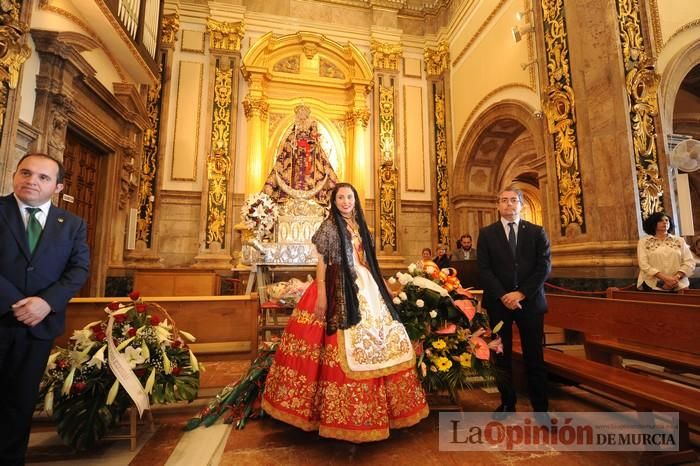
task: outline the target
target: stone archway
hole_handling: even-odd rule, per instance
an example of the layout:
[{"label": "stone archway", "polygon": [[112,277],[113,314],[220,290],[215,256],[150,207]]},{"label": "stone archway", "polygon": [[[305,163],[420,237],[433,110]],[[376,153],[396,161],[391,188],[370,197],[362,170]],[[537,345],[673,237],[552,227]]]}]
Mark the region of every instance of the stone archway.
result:
[{"label": "stone archway", "polygon": [[[700,140],[700,78],[700,42],[696,42],[677,53],[668,64],[660,85],[660,92],[661,112],[663,119],[663,127],[666,133],[682,134]],[[689,173],[690,191],[690,203],[694,206],[693,213],[694,235],[688,239],[695,255],[700,255],[700,209],[696,208],[700,205],[700,172]]]},{"label": "stone archway", "polygon": [[480,228],[496,220],[495,198],[499,189],[512,184],[522,189],[526,197],[523,218],[542,224],[547,217],[542,213],[546,210],[545,186],[546,174],[544,133],[546,133],[542,120],[534,116],[534,109],[518,101],[502,101],[485,110],[476,120],[459,146],[452,176],[452,223],[455,234],[468,232],[475,236]]}]

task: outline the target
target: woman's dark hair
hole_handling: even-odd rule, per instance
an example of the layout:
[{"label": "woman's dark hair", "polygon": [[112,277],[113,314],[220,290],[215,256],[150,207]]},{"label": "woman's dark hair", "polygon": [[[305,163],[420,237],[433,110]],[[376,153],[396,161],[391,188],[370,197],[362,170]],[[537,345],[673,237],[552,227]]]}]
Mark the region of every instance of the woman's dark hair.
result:
[{"label": "woman's dark hair", "polygon": [[[330,198],[330,213],[339,229],[339,236],[341,249],[342,265],[346,273],[346,287],[351,286],[353,291],[346,294],[347,299],[352,300],[351,305],[359,309],[357,294],[359,290],[355,282],[356,274],[351,269],[345,253],[348,244],[351,240],[347,231],[347,222],[336,206],[336,199],[338,192],[341,188],[348,188],[352,190],[355,200],[354,212],[363,246],[365,258],[370,271],[387,306],[394,319],[398,319],[398,314],[394,306],[391,296],[387,290],[380,272],[372,239],[370,235],[357,191],[350,183],[340,182],[332,190]],[[349,322],[350,326],[359,322]],[[351,283],[347,283],[349,278]]]},{"label": "woman's dark hair", "polygon": [[669,222],[668,234],[674,234],[675,225],[671,217],[664,212],[660,212],[656,212],[650,215],[643,223],[643,231],[652,236],[656,234],[656,228],[659,221],[663,220],[663,218],[668,218]]},{"label": "woman's dark hair", "polygon": [[427,251],[429,255],[432,255],[432,252],[430,248],[426,247],[427,248],[423,248],[421,252],[422,253]]}]

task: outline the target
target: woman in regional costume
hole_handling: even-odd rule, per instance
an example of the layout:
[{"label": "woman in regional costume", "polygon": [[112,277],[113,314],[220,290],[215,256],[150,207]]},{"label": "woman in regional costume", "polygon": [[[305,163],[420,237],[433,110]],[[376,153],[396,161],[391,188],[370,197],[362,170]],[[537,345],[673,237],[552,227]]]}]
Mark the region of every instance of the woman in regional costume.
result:
[{"label": "woman in regional costume", "polygon": [[427,416],[429,411],[415,368],[415,354],[405,329],[398,319],[391,295],[380,274],[373,245],[355,189],[348,183],[339,183],[331,193],[331,211],[312,238],[319,254],[316,279],[298,303],[284,332],[265,383],[262,407],[271,416],[307,431],[317,431],[321,436],[356,442],[378,441],[389,437],[389,429],[412,426]]}]

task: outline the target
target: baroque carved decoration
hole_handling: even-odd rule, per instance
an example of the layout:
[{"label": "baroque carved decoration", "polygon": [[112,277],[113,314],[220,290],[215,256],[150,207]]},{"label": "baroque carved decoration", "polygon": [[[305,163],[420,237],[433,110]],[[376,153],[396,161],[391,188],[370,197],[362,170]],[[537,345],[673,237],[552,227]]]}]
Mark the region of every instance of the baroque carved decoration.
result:
[{"label": "baroque carved decoration", "polygon": [[355,109],[346,113],[346,123],[349,127],[353,127],[358,124],[365,128],[368,126],[370,114],[368,109]]},{"label": "baroque carved decoration", "polygon": [[143,145],[143,155],[141,164],[139,185],[137,198],[138,210],[138,217],[136,231],[136,240],[144,243],[147,249],[152,246],[152,234],[156,179],[158,167],[159,126],[161,107],[162,91],[160,83],[149,88],[147,103],[149,126],[144,132]]},{"label": "baroque carved decoration", "polygon": [[319,61],[319,76],[324,77],[338,79],[345,79],[345,74],[333,63],[321,57]]},{"label": "baroque carved decoration", "polygon": [[438,85],[433,85],[434,101],[434,119],[435,141],[436,173],[437,219],[438,242],[446,245],[450,244],[449,203],[448,159],[447,152],[446,119],[445,98],[444,91],[438,89]]},{"label": "baroque carved decoration", "polygon": [[448,69],[449,59],[449,48],[446,40],[441,40],[436,48],[425,47],[424,56],[426,70],[428,76],[440,76]]},{"label": "baroque carved decoration", "polygon": [[72,99],[66,95],[60,94],[55,94],[51,96],[51,108],[50,112],[51,116],[48,127],[47,142],[47,151],[49,155],[59,160],[63,160],[63,153],[65,149],[65,143],[66,133],[71,114],[75,109]]},{"label": "baroque carved decoration", "polygon": [[395,161],[395,94],[393,86],[386,86],[379,82],[379,150],[380,154],[379,185],[379,227],[380,249],[384,250],[388,248],[397,249],[397,190],[398,176]]},{"label": "baroque carved decoration", "polygon": [[231,167],[230,148],[231,124],[231,109],[233,90],[233,70],[216,67],[215,72],[214,103],[213,107],[210,154],[207,160],[208,191],[207,196],[206,245],[210,248],[213,242],[223,247],[225,241],[225,237],[227,214],[227,189],[229,181]]},{"label": "baroque carved decoration", "polygon": [[383,43],[372,39],[371,44],[372,63],[375,70],[399,71],[399,63],[402,56],[403,49],[402,44]]},{"label": "baroque carved decoration", "polygon": [[274,65],[273,70],[277,72],[291,73],[298,74],[300,71],[300,55],[293,55],[285,58],[279,61]]},{"label": "baroque carved decoration", "polygon": [[586,228],[583,206],[583,197],[578,149],[575,107],[575,98],[572,86],[567,35],[563,0],[541,0],[544,26],[544,38],[547,61],[547,84],[544,90],[543,106],[547,119],[548,130],[553,139],[561,228],[561,235],[565,234],[568,226],[574,224],[579,226],[581,232],[585,232]]},{"label": "baroque carved decoration", "polygon": [[380,244],[382,251],[391,248],[395,251],[397,248],[397,205],[398,183],[398,170],[394,164],[382,164],[380,168],[380,233]]},{"label": "baroque carved decoration", "polygon": [[120,190],[118,200],[119,209],[124,209],[132,195],[138,186],[137,179],[135,175],[136,169],[134,165],[134,158],[136,151],[132,144],[130,144],[123,147],[120,171]]},{"label": "baroque carved decoration", "polygon": [[634,157],[636,169],[637,185],[642,218],[645,219],[653,213],[664,209],[663,186],[659,168],[656,126],[654,120],[658,113],[657,93],[659,81],[659,77],[655,71],[654,65],[647,50],[642,32],[641,15],[641,8],[638,0],[616,0],[620,36],[620,41],[623,57],[632,133]]},{"label": "baroque carved decoration", "polygon": [[25,43],[24,37],[28,30],[28,26],[19,20],[21,2],[14,0],[5,0],[0,3],[0,135],[4,125],[4,118],[7,110],[9,90],[17,87],[21,65],[30,57],[31,49]]},{"label": "baroque carved decoration", "polygon": [[241,22],[232,23],[228,22],[220,22],[210,18],[207,22],[207,31],[210,35],[210,49],[228,52],[240,52],[241,42],[245,33],[245,24]]},{"label": "baroque carved decoration", "polygon": [[174,14],[166,15],[163,16],[161,28],[161,45],[164,47],[172,47],[177,40],[177,33],[180,27],[180,22],[179,13],[175,12]]},{"label": "baroque carved decoration", "polygon": [[244,113],[247,119],[257,115],[263,120],[267,119],[269,108],[269,104],[266,97],[254,98],[249,95],[243,100]]}]

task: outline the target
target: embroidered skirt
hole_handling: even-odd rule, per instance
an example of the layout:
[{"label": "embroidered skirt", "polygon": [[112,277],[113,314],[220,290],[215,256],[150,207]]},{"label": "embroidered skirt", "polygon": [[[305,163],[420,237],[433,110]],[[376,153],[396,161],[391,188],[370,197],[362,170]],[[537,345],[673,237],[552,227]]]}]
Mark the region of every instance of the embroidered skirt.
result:
[{"label": "embroidered skirt", "polygon": [[323,322],[315,318],[313,312],[316,302],[317,288],[314,282],[299,302],[288,323],[266,381],[262,404],[264,410],[273,417],[307,431],[317,431],[321,436],[355,442],[377,441],[389,437],[389,429],[406,427],[416,424],[429,413],[423,390],[417,377],[413,352],[400,324],[391,320],[386,307],[375,301],[376,285],[371,281],[369,294],[361,290],[360,303],[363,320],[357,327],[326,336]]}]

